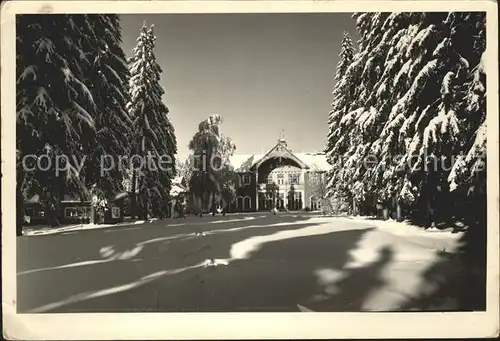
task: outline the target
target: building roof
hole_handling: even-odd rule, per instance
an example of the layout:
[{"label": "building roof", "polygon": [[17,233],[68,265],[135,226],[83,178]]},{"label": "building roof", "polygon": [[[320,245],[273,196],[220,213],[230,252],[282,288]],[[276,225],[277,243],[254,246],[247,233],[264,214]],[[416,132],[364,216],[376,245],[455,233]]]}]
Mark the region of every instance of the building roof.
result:
[{"label": "building roof", "polygon": [[[325,153],[309,153],[292,153],[305,164],[309,166],[311,171],[326,171],[330,169],[331,165],[327,161]],[[234,154],[230,159],[230,165],[238,172],[249,172],[251,167],[265,156],[265,154]]]},{"label": "building roof", "polygon": [[327,158],[325,153],[321,152],[322,153],[294,153],[295,155],[311,168],[311,170],[322,171],[326,171],[330,170],[332,166],[328,163]]},{"label": "building roof", "polygon": [[311,171],[328,171],[332,167],[327,161],[326,154],[323,152],[301,152],[297,153],[292,151],[288,146],[282,134],[275,145],[263,154],[236,154],[231,157],[229,161],[231,166],[233,167],[236,172],[248,172],[252,171],[252,168],[259,167],[259,164],[266,160],[267,158],[280,157],[290,158],[294,160],[303,167],[307,168]]}]

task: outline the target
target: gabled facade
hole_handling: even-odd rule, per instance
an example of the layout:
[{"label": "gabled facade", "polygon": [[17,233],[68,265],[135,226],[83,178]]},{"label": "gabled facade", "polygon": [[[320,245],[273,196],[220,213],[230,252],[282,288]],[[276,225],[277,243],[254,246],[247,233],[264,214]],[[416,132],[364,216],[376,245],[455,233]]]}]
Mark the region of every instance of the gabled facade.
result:
[{"label": "gabled facade", "polygon": [[317,210],[321,208],[322,196],[326,183],[325,174],[330,168],[324,153],[293,153],[284,139],[280,139],[277,144],[266,153],[261,155],[234,155],[231,159],[231,164],[238,174],[240,179],[237,190],[236,197],[230,206],[230,211],[234,212],[253,211],[268,211],[274,208],[281,210]]}]

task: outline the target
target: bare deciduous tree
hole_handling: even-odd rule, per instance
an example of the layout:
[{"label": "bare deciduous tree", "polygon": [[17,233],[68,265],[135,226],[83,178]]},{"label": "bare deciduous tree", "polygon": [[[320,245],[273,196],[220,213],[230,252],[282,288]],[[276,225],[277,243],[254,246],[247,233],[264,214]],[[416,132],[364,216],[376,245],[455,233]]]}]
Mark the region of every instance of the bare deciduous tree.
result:
[{"label": "bare deciduous tree", "polygon": [[313,166],[309,174],[309,183],[311,190],[311,195],[316,197],[320,199],[321,205],[321,211],[323,215],[329,214],[333,212],[333,208],[332,205],[331,200],[328,199],[327,194],[328,194],[327,183],[326,172],[319,169]]}]

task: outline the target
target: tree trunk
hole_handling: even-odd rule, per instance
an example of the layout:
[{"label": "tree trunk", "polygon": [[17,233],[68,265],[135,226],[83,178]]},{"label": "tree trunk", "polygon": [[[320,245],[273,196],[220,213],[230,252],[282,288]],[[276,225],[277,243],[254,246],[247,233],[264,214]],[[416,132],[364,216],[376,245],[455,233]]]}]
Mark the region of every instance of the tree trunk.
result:
[{"label": "tree trunk", "polygon": [[168,204],[168,201],[164,203],[162,203],[158,201],[157,204],[158,207],[157,216],[160,220],[164,219],[165,215],[166,208]]},{"label": "tree trunk", "polygon": [[427,199],[425,205],[425,227],[429,227],[432,225],[433,219],[433,212],[430,201],[431,200]]},{"label": "tree trunk", "polygon": [[333,208],[331,200],[327,199],[321,199],[323,200],[322,205],[322,211],[323,211],[325,215],[330,213],[333,214]]},{"label": "tree trunk", "polygon": [[214,203],[214,193],[210,192],[208,196],[208,211],[210,211],[210,213],[213,209],[212,207]]},{"label": "tree trunk", "polygon": [[384,207],[383,212],[383,220],[388,220],[389,216],[389,211],[387,207]]},{"label": "tree trunk", "polygon": [[204,194],[200,195],[202,196],[198,196],[194,195],[193,198],[193,200],[195,208],[196,214],[198,214],[202,213],[203,207],[203,201],[204,203],[203,196]]},{"label": "tree trunk", "polygon": [[96,214],[97,216],[96,208],[93,206],[91,206],[91,210],[90,223],[93,224],[97,224],[97,223]]},{"label": "tree trunk", "polygon": [[133,170],[132,179],[132,189],[131,204],[131,208],[130,212],[131,214],[131,218],[134,220],[136,217],[137,210],[137,206],[136,183],[136,172],[137,171]]},{"label": "tree trunk", "polygon": [[148,212],[147,202],[143,202],[140,208],[139,220],[147,220]]}]

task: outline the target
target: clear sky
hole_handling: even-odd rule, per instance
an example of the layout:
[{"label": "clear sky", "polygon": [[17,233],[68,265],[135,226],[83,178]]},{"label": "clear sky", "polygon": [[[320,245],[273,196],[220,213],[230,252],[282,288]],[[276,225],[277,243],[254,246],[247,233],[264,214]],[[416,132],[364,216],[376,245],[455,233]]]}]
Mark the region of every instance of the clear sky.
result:
[{"label": "clear sky", "polygon": [[183,160],[189,153],[187,145],[202,120],[215,112],[223,117],[222,132],[233,139],[237,148],[236,153],[247,154],[264,152],[276,143],[282,129],[290,148],[297,152],[320,151],[324,147],[327,130],[327,119],[332,99],[333,82],[343,31],[350,32],[356,42],[358,38],[354,21],[348,13],[302,13],[298,14],[182,14],[122,15],[123,40],[125,53],[130,56],[143,21],[149,25],[154,24],[157,38],[156,57],[163,70],[161,82],[165,91],[164,102],[169,107],[171,120],[175,126],[178,142],[179,156]]}]

